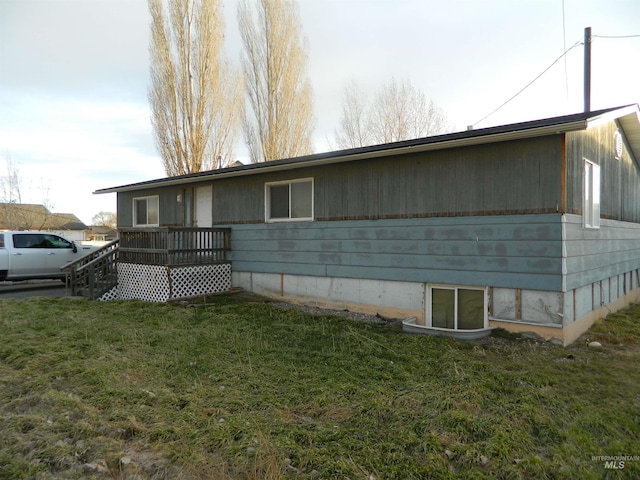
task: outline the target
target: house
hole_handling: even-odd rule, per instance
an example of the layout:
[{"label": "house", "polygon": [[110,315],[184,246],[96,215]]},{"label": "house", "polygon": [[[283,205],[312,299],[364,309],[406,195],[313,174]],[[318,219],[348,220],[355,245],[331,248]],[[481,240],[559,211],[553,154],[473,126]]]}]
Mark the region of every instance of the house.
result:
[{"label": "house", "polygon": [[413,319],[406,327],[461,332],[499,327],[516,332],[529,331],[567,345],[585,331],[595,320],[640,298],[640,110],[634,105],[540,120],[244,166],[154,180],[99,190],[95,194],[117,192],[119,229],[142,231],[156,227],[222,227],[230,229],[231,284],[254,292],[291,301]]},{"label": "house", "polygon": [[86,241],[93,242],[109,242],[115,240],[117,237],[117,229],[110,226],[104,225],[92,225],[88,227],[85,235]]},{"label": "house", "polygon": [[88,228],[78,217],[73,214],[67,213],[53,213],[43,205],[36,204],[0,203],[0,230],[36,230],[54,232],[72,241],[81,241],[85,239],[85,232]]}]

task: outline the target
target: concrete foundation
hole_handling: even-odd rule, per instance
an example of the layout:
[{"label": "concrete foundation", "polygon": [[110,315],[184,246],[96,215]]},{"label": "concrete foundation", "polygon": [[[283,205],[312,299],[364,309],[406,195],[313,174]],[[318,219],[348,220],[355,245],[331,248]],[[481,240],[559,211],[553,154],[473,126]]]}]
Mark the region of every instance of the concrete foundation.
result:
[{"label": "concrete foundation", "polygon": [[[339,310],[347,310],[369,314],[378,314],[390,318],[404,319],[415,317],[417,326],[425,325],[426,299],[425,283],[308,276],[300,275],[241,272],[232,272],[231,284],[268,297],[289,302]],[[498,288],[489,288],[489,327],[500,327],[515,333],[530,333],[566,346],[572,343],[598,319],[640,300],[640,287],[613,299],[607,296],[608,305],[599,305],[603,298],[595,284],[568,292],[554,292],[533,290]],[[610,282],[617,286],[617,277]]]},{"label": "concrete foundation", "polygon": [[425,311],[424,298],[424,285],[417,283],[341,278],[318,277],[299,275],[270,274],[246,272],[232,272],[232,284],[261,295],[279,299],[293,303],[301,303],[318,307],[380,315],[390,318],[401,318],[416,317],[419,323],[424,324]]}]

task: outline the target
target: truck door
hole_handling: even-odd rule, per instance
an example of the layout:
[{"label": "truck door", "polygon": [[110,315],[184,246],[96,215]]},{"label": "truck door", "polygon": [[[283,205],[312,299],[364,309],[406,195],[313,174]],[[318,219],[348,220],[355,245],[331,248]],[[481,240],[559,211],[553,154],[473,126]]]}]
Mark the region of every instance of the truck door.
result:
[{"label": "truck door", "polygon": [[46,248],[46,274],[61,275],[60,267],[78,258],[80,256],[73,251],[73,243],[60,236],[51,234],[45,234],[43,235]]},{"label": "truck door", "polygon": [[42,275],[43,271],[46,267],[46,247],[44,235],[36,233],[22,233],[18,234],[13,234],[13,250],[11,254],[10,269],[13,276],[25,276],[23,277]]}]

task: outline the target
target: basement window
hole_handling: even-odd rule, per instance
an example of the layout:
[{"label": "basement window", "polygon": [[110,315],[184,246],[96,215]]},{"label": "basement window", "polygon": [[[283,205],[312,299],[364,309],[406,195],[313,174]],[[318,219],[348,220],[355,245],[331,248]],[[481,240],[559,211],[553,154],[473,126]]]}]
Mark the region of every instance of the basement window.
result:
[{"label": "basement window", "polygon": [[487,328],[487,300],[486,289],[481,287],[463,287],[434,285],[427,287],[427,319],[429,327],[457,330],[471,330]]},{"label": "basement window", "polygon": [[300,179],[282,182],[265,183],[265,220],[268,222],[291,221],[308,221],[313,220],[313,178]]},{"label": "basement window", "polygon": [[584,187],[583,210],[583,224],[585,228],[599,228],[600,226],[600,171],[600,166],[585,159],[584,162]]},{"label": "basement window", "polygon": [[134,198],[133,203],[133,222],[134,226],[142,226],[144,227],[159,226],[159,196],[150,196],[148,197],[144,197]]}]

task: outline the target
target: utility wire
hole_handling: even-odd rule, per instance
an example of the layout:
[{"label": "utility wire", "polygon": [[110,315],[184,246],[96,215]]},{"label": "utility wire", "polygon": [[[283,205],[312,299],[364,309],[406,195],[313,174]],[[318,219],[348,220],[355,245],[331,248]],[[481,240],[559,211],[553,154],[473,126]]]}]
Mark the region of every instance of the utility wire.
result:
[{"label": "utility wire", "polygon": [[632,35],[616,36],[593,35],[592,36],[592,37],[608,39],[613,39],[632,38],[636,38],[640,37],[640,34],[636,35]]},{"label": "utility wire", "polygon": [[[565,54],[564,58],[565,80],[566,97],[567,105],[569,102],[569,92],[568,69],[567,58]],[[567,49],[566,44],[565,9],[565,4],[564,0],[562,0],[562,16],[563,38],[563,48],[566,52]]]},{"label": "utility wire", "polygon": [[495,113],[506,105],[518,96],[536,81],[550,69],[561,59],[566,55],[572,50],[577,47],[584,44],[582,41],[578,41],[555,60],[543,71],[524,87],[514,95],[490,113],[484,117],[473,124],[474,127]]}]

